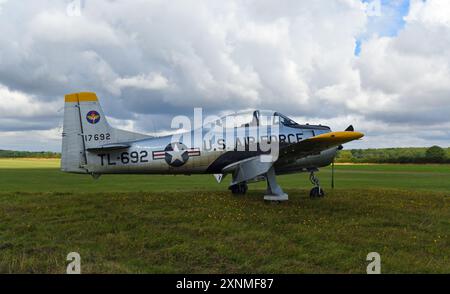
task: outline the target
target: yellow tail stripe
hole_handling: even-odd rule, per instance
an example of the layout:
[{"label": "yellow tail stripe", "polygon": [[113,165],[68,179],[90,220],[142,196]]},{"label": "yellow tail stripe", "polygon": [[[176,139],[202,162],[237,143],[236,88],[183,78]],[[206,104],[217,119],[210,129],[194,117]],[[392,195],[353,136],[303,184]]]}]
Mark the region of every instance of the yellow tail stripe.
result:
[{"label": "yellow tail stripe", "polygon": [[93,102],[98,101],[98,99],[95,93],[91,92],[81,92],[79,93],[74,93],[65,95],[65,102]]}]

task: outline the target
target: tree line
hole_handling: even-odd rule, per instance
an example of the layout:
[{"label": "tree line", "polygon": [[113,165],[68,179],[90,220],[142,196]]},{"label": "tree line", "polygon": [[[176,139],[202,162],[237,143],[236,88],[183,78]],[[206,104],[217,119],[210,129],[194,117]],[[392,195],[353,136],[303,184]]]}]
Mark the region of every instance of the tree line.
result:
[{"label": "tree line", "polygon": [[[429,148],[392,148],[370,149],[359,149],[343,150],[339,151],[335,162],[342,163],[450,163],[450,148],[442,148],[438,146],[433,146]],[[62,154],[55,152],[50,152],[46,151],[38,152],[22,151],[4,150],[0,150],[0,158],[60,158]]]},{"label": "tree line", "polygon": [[4,150],[0,150],[0,158],[60,158],[60,153],[54,152],[44,151],[38,152],[24,151]]},{"label": "tree line", "polygon": [[340,150],[336,158],[336,162],[341,163],[416,163],[450,163],[450,148],[442,148],[438,146],[433,146],[429,148],[392,148],[370,149],[362,149]]}]

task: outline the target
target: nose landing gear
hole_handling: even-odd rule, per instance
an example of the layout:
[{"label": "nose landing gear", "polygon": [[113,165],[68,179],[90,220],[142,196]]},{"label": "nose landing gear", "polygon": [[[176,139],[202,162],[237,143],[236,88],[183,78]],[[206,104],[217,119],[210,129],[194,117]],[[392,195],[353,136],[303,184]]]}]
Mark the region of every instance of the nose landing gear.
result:
[{"label": "nose landing gear", "polygon": [[310,179],[311,183],[315,186],[311,189],[310,194],[310,198],[320,198],[325,196],[325,194],[323,190],[320,186],[319,180],[318,177],[315,176],[314,172],[311,172],[310,175]]}]

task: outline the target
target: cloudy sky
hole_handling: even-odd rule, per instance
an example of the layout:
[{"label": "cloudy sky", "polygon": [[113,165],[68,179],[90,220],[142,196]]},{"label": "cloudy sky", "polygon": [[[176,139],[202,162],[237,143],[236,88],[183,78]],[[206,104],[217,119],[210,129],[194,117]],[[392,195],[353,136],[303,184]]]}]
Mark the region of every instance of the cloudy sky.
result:
[{"label": "cloudy sky", "polygon": [[291,0],[238,0],[234,1],[166,0],[49,0],[27,1],[0,0],[0,149],[37,150],[59,151],[62,122],[63,94],[80,91],[96,91],[105,111],[114,126],[152,134],[169,130],[173,115],[192,114],[194,107],[203,107],[205,114],[218,114],[223,111],[255,108],[279,110],[301,122],[329,124],[333,130],[341,130],[350,124],[367,134],[363,141],[350,144],[356,148],[396,146],[450,146],[450,0],[396,0],[392,1],[326,0],[305,1]]}]

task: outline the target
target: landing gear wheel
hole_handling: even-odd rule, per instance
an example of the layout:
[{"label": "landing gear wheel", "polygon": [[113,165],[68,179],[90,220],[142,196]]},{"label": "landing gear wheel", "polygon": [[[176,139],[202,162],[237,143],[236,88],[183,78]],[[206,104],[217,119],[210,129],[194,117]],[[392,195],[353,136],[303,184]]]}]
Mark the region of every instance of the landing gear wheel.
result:
[{"label": "landing gear wheel", "polygon": [[263,200],[265,201],[263,202],[271,205],[278,205],[282,203],[283,201],[278,200],[278,201]]},{"label": "landing gear wheel", "polygon": [[317,186],[318,187],[313,187],[310,192],[310,198],[320,198],[325,196],[325,194],[322,188]]},{"label": "landing gear wheel", "polygon": [[231,190],[232,194],[238,194],[243,195],[247,193],[248,187],[246,182],[242,182],[235,185],[230,186],[229,189]]},{"label": "landing gear wheel", "polygon": [[315,176],[314,172],[311,172],[310,177],[310,179],[311,183],[315,186],[311,189],[310,194],[310,198],[320,198],[325,196],[325,194],[323,190],[320,186],[319,179]]}]

